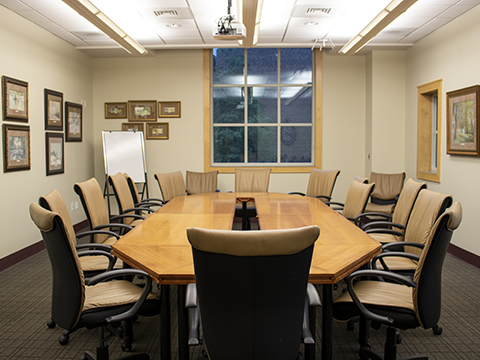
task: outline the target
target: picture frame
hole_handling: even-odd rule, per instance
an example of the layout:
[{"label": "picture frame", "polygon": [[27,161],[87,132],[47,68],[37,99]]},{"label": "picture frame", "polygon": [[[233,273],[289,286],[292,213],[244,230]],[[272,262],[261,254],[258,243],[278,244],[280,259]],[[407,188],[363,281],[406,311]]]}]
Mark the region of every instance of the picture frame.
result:
[{"label": "picture frame", "polygon": [[144,123],[122,123],[122,131],[129,131],[144,132]]},{"label": "picture frame", "polygon": [[447,154],[456,155],[480,156],[480,123],[478,106],[480,99],[480,85],[473,86],[453,91],[447,92]]},{"label": "picture frame", "polygon": [[177,102],[159,102],[159,117],[162,118],[180,118],[181,116],[181,102],[179,101]]},{"label": "picture frame", "polygon": [[46,132],[46,176],[64,173],[64,139],[62,133],[54,133]]},{"label": "picture frame", "polygon": [[3,142],[4,172],[18,171],[25,170],[30,170],[31,164],[30,130],[30,126],[26,126],[7,124],[3,124]]},{"label": "picture frame", "polygon": [[81,104],[70,102],[65,102],[65,142],[82,142],[83,132],[83,107]]},{"label": "picture frame", "polygon": [[125,102],[114,102],[110,103],[105,103],[105,118],[108,119],[126,119],[127,117],[127,103]]},{"label": "picture frame", "polygon": [[63,131],[63,93],[56,91],[48,89],[44,89],[44,97],[45,119],[45,130],[54,130]]},{"label": "picture frame", "polygon": [[23,81],[12,78],[6,76],[2,76],[2,94],[3,116],[3,120],[19,121],[24,122],[28,122],[28,109],[29,105],[28,92],[28,82]]},{"label": "picture frame", "polygon": [[146,126],[147,126],[146,137],[147,140],[168,140],[169,138],[169,123],[147,123]]},{"label": "picture frame", "polygon": [[157,104],[156,100],[150,100],[146,101],[128,101],[128,117],[129,121],[157,121],[157,113],[156,108]]}]

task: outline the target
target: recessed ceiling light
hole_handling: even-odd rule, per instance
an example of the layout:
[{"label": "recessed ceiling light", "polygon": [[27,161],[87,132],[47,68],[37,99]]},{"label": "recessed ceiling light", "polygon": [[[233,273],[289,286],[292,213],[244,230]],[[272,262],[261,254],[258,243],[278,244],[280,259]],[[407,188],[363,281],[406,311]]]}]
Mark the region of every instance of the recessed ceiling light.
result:
[{"label": "recessed ceiling light", "polygon": [[182,26],[180,24],[172,23],[170,24],[168,24],[167,27],[172,28],[178,28]]},{"label": "recessed ceiling light", "polygon": [[310,22],[305,22],[304,25],[309,26],[315,26],[319,24],[318,22],[308,21]]}]

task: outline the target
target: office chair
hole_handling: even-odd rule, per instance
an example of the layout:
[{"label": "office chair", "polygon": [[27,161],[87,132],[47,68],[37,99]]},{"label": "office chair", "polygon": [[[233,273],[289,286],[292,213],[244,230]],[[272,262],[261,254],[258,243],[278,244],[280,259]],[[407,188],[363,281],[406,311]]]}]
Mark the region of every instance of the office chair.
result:
[{"label": "office chair", "polygon": [[186,192],[184,180],[181,171],[176,172],[159,174],[159,173],[154,174],[154,177],[157,181],[159,185],[162,194],[163,200],[165,203],[169,201],[173,198],[179,196],[187,196]]},{"label": "office chair", "polygon": [[201,319],[205,349],[210,359],[253,359],[295,359],[299,352],[302,338],[305,334],[303,328],[308,278],[314,244],[321,230],[315,225],[302,228],[251,232],[252,231],[238,232],[192,228],[187,229],[187,237],[192,246],[198,302]]},{"label": "office chair", "polygon": [[[244,192],[268,192],[269,183],[271,171],[271,168],[235,168],[235,193]],[[250,229],[250,218],[256,217],[256,211],[254,202],[250,201],[242,201],[241,205],[237,205],[235,211],[235,217],[242,217],[242,229],[246,230]]]},{"label": "office chair", "polygon": [[405,172],[393,174],[389,174],[372,172],[370,177],[370,181],[376,184],[375,188],[371,195],[370,201],[366,207],[365,212],[372,212],[383,213],[391,215],[394,209],[401,191],[403,187],[405,179]]},{"label": "office chair", "polygon": [[[372,261],[372,267],[375,269],[379,268],[399,273],[403,275],[412,277],[415,271],[420,256],[427,240],[434,228],[434,225],[439,216],[452,204],[452,196],[446,195],[425,189],[420,192],[414,205],[402,241],[387,243],[382,246],[382,252],[390,251],[404,251],[410,257],[394,257],[390,256],[383,258],[379,258],[378,261]],[[403,235],[395,230],[383,229],[373,229],[373,233],[382,231],[400,236]]]},{"label": "office chair", "polygon": [[[102,191],[96,179],[92,178],[86,181],[74,184],[74,190],[80,198],[89,226],[91,230],[112,229],[116,229],[123,233],[127,232],[134,227],[119,222],[113,223],[113,221],[122,221],[126,218],[135,218],[136,214],[122,214],[111,217],[109,217],[107,207],[105,203]],[[92,237],[91,242],[100,243],[111,245],[118,239],[115,237],[103,234],[97,234]]]},{"label": "office chair", "polygon": [[[418,261],[413,279],[387,271],[373,270],[360,270],[355,272],[347,277],[347,283],[348,291],[335,300],[333,306],[333,317],[341,322],[358,316],[362,318],[359,337],[360,347],[360,358],[365,359],[397,359],[396,348],[401,339],[399,331],[420,327],[427,329],[435,326],[439,321],[441,309],[441,283],[443,263],[454,230],[458,228],[462,218],[462,206],[457,202],[437,219],[425,242],[425,248]],[[383,357],[372,350],[368,341],[368,320],[374,328],[379,328],[382,324],[387,326],[387,337]],[[381,277],[391,281],[356,280],[363,277],[377,278]],[[427,357],[416,356],[401,359],[427,359]]]},{"label": "office chair", "polygon": [[143,222],[143,221],[149,214],[154,212],[154,210],[147,207],[136,206],[133,200],[129,185],[126,178],[123,173],[116,173],[118,174],[108,176],[108,181],[112,188],[117,202],[119,214],[128,214],[135,215],[135,217],[129,217],[123,218],[123,223],[128,225],[134,227]]},{"label": "office chair", "polygon": [[195,172],[186,170],[186,190],[188,195],[200,194],[207,193],[217,192],[218,187],[217,186],[218,175],[218,171],[202,172]]},{"label": "office chair", "polygon": [[83,256],[82,250],[92,249],[103,250],[110,253],[111,249],[110,245],[100,244],[77,244],[77,239],[94,234],[103,234],[117,238],[121,238],[115,232],[104,230],[86,231],[75,234],[72,222],[68,210],[64,201],[58,191],[53,190],[46,195],[40,197],[38,203],[45,209],[59,214],[64,224],[64,227],[68,234],[68,238],[73,240],[72,246],[74,246],[77,251],[83,272],[86,278],[96,275],[102,272],[111,270],[113,268],[121,268],[123,264],[114,257],[113,256],[109,257],[104,255],[96,256]]},{"label": "office chair", "polygon": [[127,181],[132,197],[133,202],[135,207],[139,206],[152,208],[150,207],[156,207],[158,208],[164,205],[164,201],[160,199],[156,198],[151,198],[141,199],[137,190],[136,185],[133,179],[126,173],[124,173],[124,175]]},{"label": "office chair", "polygon": [[335,184],[337,178],[340,173],[340,170],[328,170],[312,169],[310,175],[306,193],[296,192],[291,192],[288,194],[313,197],[317,198],[324,202],[331,201],[332,194]]},{"label": "office chair", "polygon": [[[132,320],[137,314],[148,316],[158,315],[160,307],[160,301],[158,297],[151,293],[151,278],[145,272],[134,269],[124,269],[105,272],[89,279],[84,278],[82,269],[76,252],[72,245],[74,241],[70,232],[64,227],[64,222],[59,214],[46,210],[34,202],[30,206],[30,215],[33,221],[40,230],[48,253],[52,268],[52,320],[65,330],[59,341],[63,346],[68,343],[70,334],[81,328],[100,328],[101,341],[96,350],[96,355],[88,351],[84,354],[84,359],[108,360],[108,348],[103,335],[103,327],[108,327],[116,329],[123,320],[124,324],[124,341],[122,348],[127,350],[131,349],[133,325]],[[136,275],[145,277],[145,285],[143,289],[126,280],[106,281],[118,277],[122,278],[127,275]],[[148,359],[148,354],[133,355],[128,359]],[[99,250],[89,250],[94,253]]]},{"label": "office chair", "polygon": [[[402,240],[404,231],[406,227],[419,192],[427,187],[425,183],[421,183],[409,178],[405,184],[400,194],[392,215],[375,212],[371,213],[367,211],[357,216],[356,221],[358,223],[366,223],[361,227],[376,240],[383,244]],[[390,229],[402,233],[401,236],[396,233],[383,232],[383,229]],[[364,218],[371,218],[382,219],[384,220],[376,220],[372,221],[364,220]]]},{"label": "office chair", "polygon": [[365,207],[372,192],[375,186],[375,183],[368,184],[360,182],[356,179],[351,184],[344,203],[328,201],[324,203],[335,209],[343,214],[342,215],[351,221],[355,223],[355,219],[359,214],[364,213]]},{"label": "office chair", "polygon": [[368,178],[361,176],[356,176],[354,180],[356,180],[356,181],[364,184],[368,184],[369,182]]}]

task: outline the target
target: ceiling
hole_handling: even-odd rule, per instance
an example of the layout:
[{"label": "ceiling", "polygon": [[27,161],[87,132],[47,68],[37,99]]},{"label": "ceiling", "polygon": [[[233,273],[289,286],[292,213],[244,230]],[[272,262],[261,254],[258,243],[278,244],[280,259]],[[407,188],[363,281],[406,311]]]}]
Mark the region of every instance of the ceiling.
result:
[{"label": "ceiling", "polygon": [[[227,0],[90,0],[101,10],[114,21],[129,35],[153,54],[156,50],[176,48],[195,48],[238,47],[238,42],[214,40],[212,33],[212,29],[220,17],[227,14]],[[283,46],[313,46],[316,39],[326,38],[333,42],[336,52],[368,24],[392,0],[264,0],[259,35],[258,47]],[[75,46],[92,57],[103,57],[130,56],[126,52],[89,22],[60,0],[0,0],[0,4],[33,22]],[[480,0],[419,0],[375,37],[361,52],[373,49],[406,49],[418,40],[479,4]],[[232,13],[236,14],[235,1],[232,7]],[[170,24],[180,25],[176,27],[169,27]]]}]

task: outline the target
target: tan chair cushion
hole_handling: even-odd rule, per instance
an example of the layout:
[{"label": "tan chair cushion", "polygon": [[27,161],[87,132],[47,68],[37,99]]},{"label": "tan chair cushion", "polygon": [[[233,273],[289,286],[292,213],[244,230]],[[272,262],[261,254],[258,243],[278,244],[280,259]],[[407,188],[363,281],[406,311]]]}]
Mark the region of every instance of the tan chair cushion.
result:
[{"label": "tan chair cushion", "polygon": [[[312,169],[309,179],[306,195],[310,197],[317,196],[321,195],[331,197],[336,180],[340,170],[328,170]],[[319,198],[324,202],[329,200]]]},{"label": "tan chair cushion", "polygon": [[208,193],[216,192],[218,187],[217,186],[218,171],[200,172],[186,171],[186,190],[188,195]]},{"label": "tan chair cushion", "polygon": [[[377,241],[383,244],[394,242],[401,241],[403,240],[403,236],[399,236],[391,234],[383,233],[370,233],[372,234],[368,234]],[[397,230],[399,229],[394,229]]]},{"label": "tan chair cushion", "polygon": [[368,178],[367,178],[360,176],[356,176],[355,179],[356,181],[361,183],[368,184]]},{"label": "tan chair cushion", "polygon": [[346,217],[353,218],[360,214],[364,211],[366,204],[370,196],[370,194],[375,185],[374,183],[370,184],[365,184],[354,180],[351,185],[347,194],[345,201],[345,205],[343,211],[343,215]]},{"label": "tan chair cushion", "polygon": [[[120,203],[120,209],[123,214],[124,210],[132,208],[135,206],[128,184],[127,180],[123,174],[120,172],[114,175],[109,175],[109,179],[113,185],[113,189],[115,192],[117,199]],[[122,223],[132,226],[136,226],[131,224],[136,220],[133,218],[124,218]],[[134,214],[133,210],[130,214]],[[140,223],[137,220],[136,223]]]},{"label": "tan chair cushion", "polygon": [[160,189],[162,193],[163,199],[164,201],[168,201],[175,197],[180,196],[186,196],[185,185],[184,180],[181,171],[176,172],[160,174],[154,174],[159,184]]},{"label": "tan chair cushion", "polygon": [[[103,270],[107,269],[109,263],[107,258],[103,256],[83,256],[79,258],[80,263],[81,267],[84,272],[93,271]],[[118,258],[114,266],[114,269],[118,269],[123,268],[123,262],[120,260]]]},{"label": "tan chair cushion", "polygon": [[374,182],[376,185],[374,190],[372,193],[372,197],[383,200],[390,200],[395,198],[401,191],[404,184],[405,177],[405,173],[389,174],[378,173],[372,172],[370,178],[370,182]]},{"label": "tan chair cushion", "polygon": [[271,168],[235,168],[235,192],[268,192],[269,183]]},{"label": "tan chair cushion", "polygon": [[391,215],[394,210],[395,206],[395,204],[382,205],[376,204],[369,202],[366,206],[365,211],[366,213],[371,212],[376,212]]},{"label": "tan chair cushion", "polygon": [[426,184],[418,182],[410,178],[406,182],[401,192],[394,211],[392,218],[392,222],[406,226],[415,202],[417,198],[420,191],[424,188],[426,188]]},{"label": "tan chair cushion", "polygon": [[[116,306],[128,304],[136,302],[141,295],[143,289],[128,281],[122,280],[114,280],[116,281],[111,281],[99,283],[93,286],[86,286],[85,289],[86,296],[82,311],[103,307]],[[157,298],[154,294],[150,293],[147,297],[147,300]]]},{"label": "tan chair cushion", "polygon": [[315,243],[320,233],[320,229],[315,225],[300,228],[276,230],[250,231],[236,231],[210,230],[198,228],[191,228],[187,229],[187,236],[190,243],[193,247],[199,250],[216,253],[240,256],[286,255],[296,253]]}]

